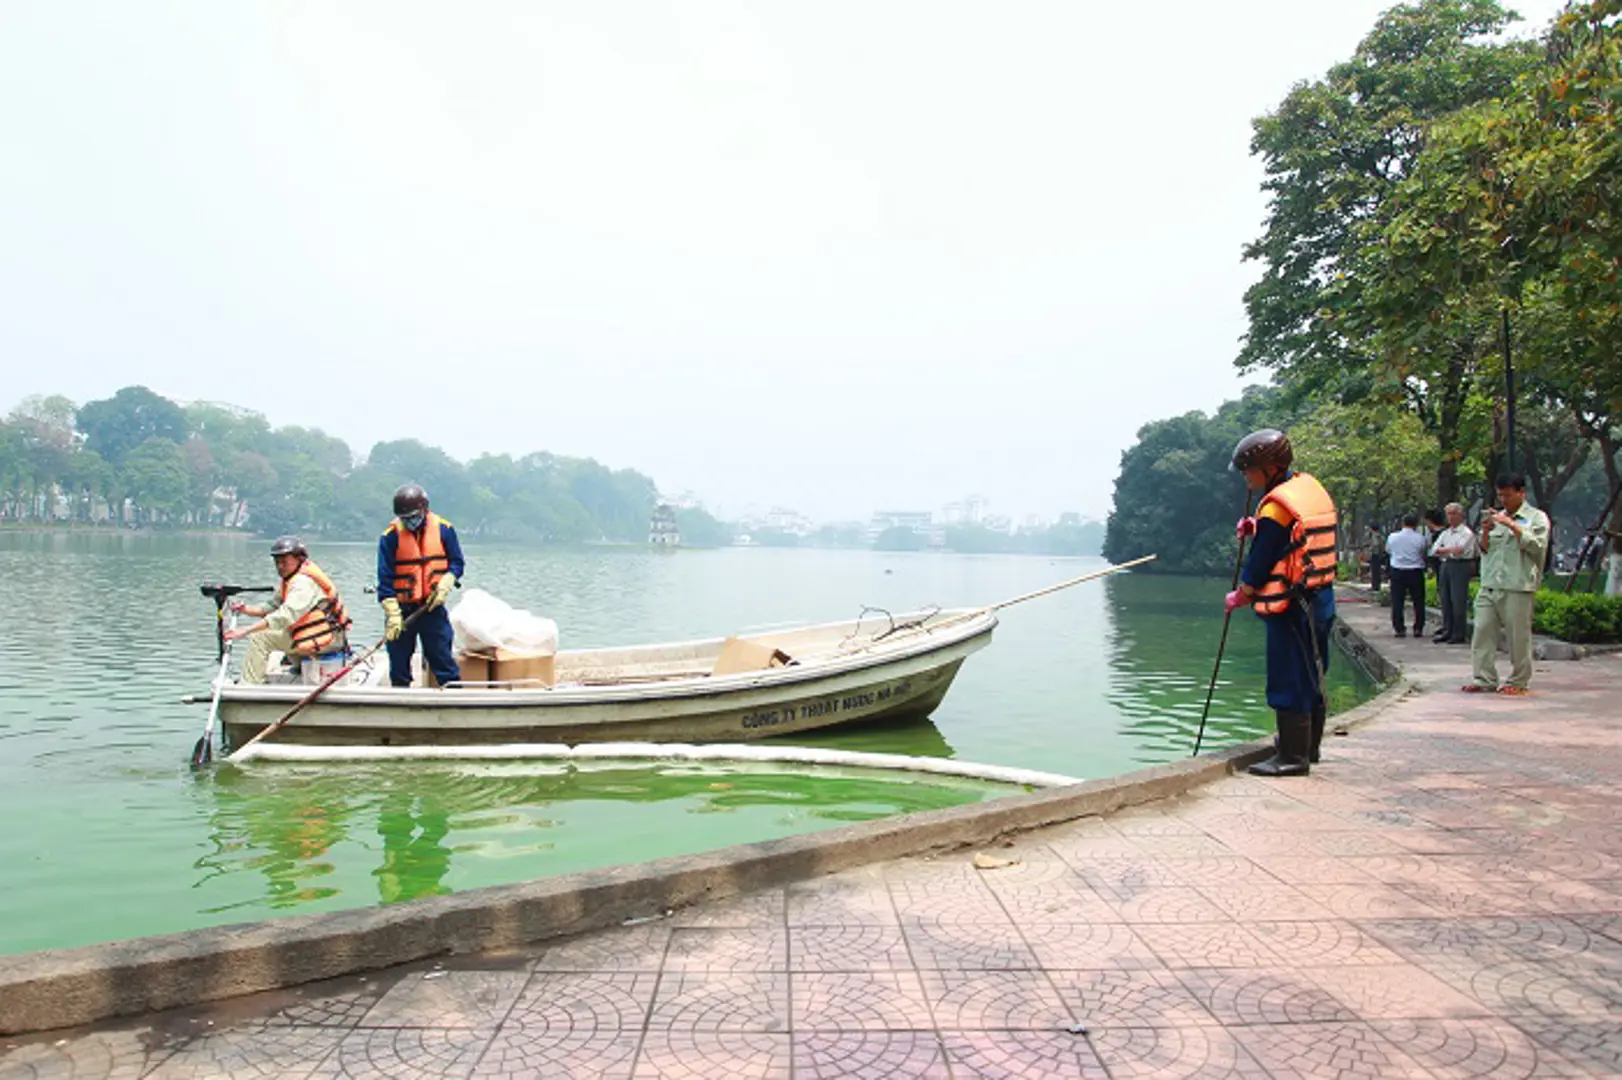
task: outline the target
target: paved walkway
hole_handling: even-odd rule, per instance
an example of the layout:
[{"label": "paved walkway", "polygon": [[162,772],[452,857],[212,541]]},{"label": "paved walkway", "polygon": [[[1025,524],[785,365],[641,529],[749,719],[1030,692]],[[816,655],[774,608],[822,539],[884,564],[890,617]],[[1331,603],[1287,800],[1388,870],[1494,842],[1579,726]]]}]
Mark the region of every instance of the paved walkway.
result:
[{"label": "paved walkway", "polygon": [[1407,1077],[1619,1076],[1622,1063],[1622,657],[1538,665],[1530,698],[1463,696],[1469,650],[1392,637],[1384,611],[1348,604],[1343,613],[1420,683],[1420,690],[1348,738],[1331,740],[1311,778],[1267,782],[1238,776],[1171,803],[1031,833],[991,853],[1017,864],[976,871],[968,854],[884,864],[515,955],[453,960],[53,1038],[0,1041],[0,1077],[695,1077]]}]

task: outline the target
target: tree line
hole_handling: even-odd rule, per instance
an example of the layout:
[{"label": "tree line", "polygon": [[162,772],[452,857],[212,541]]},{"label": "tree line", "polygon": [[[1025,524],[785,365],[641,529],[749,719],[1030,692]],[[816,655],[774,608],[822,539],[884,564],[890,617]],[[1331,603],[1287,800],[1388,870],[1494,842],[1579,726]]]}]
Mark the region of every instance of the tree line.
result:
[{"label": "tree line", "polygon": [[[439,449],[412,439],[378,442],[361,461],[342,439],[310,427],[273,427],[259,413],[214,403],[180,405],[141,386],[132,386],[79,406],[59,395],[28,397],[0,423],[0,518],[15,521],[71,520],[75,522],[199,528],[249,528],[264,535],[296,531],[347,539],[375,535],[390,516],[392,493],[404,481],[423,484],[435,508],[472,536],[545,542],[644,541],[658,492],[652,479],[635,470],[608,468],[595,461],[540,452],[517,457],[485,454],[463,465]],[[726,534],[703,510],[683,510],[678,516],[695,537]]]},{"label": "tree line", "polygon": [[[1149,423],[1123,459],[1104,553],[1158,549],[1167,568],[1226,573],[1232,558],[1232,520],[1243,501],[1238,478],[1214,482],[1243,431],[1267,425],[1289,430],[1302,466],[1324,479],[1351,520],[1380,523],[1396,512],[1482,497],[1496,472],[1510,466],[1527,474],[1533,501],[1562,523],[1587,525],[1622,479],[1622,30],[1622,0],[1572,2],[1534,41],[1505,38],[1512,14],[1495,0],[1422,0],[1386,11],[1350,57],[1314,81],[1297,84],[1274,110],[1253,122],[1252,152],[1262,160],[1269,201],[1261,235],[1243,251],[1263,272],[1244,297],[1249,326],[1234,363],[1243,373],[1269,372],[1272,384],[1216,411]],[[1622,504],[1609,527],[1622,532]]]}]

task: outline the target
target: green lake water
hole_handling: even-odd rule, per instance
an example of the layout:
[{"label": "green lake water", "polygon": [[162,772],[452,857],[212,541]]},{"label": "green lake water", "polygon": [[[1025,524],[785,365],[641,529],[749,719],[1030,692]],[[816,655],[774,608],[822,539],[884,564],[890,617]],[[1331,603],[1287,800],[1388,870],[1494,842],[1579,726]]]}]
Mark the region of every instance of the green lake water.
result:
[{"label": "green lake water", "polygon": [[[65,533],[0,533],[0,605],[12,613],[11,631],[0,638],[0,863],[8,872],[0,900],[0,954],[58,947],[272,916],[362,906],[812,831],[876,817],[1000,797],[1015,789],[987,783],[786,767],[498,764],[226,767],[195,774],[185,764],[207,709],[179,704],[182,694],[205,693],[214,669],[213,606],[196,591],[203,580],[269,584],[273,573],[263,540]],[[796,736],[796,744],[942,756],[1098,778],[1188,755],[1214,660],[1226,582],[1136,574],[1095,581],[1005,610],[992,645],[969,658],[943,705],[928,722]],[[467,582],[558,621],[563,648],[665,641],[853,617],[867,604],[896,610],[994,603],[1104,566],[1096,559],[755,549],[655,552],[637,549],[547,550],[469,543]],[[1272,720],[1262,698],[1262,627],[1248,614],[1234,620],[1205,742],[1213,748],[1268,733]],[[373,544],[320,544],[314,554],[345,591],[360,643],[377,639],[383,620],[360,586],[373,580]],[[1374,691],[1337,657],[1331,705],[1340,711]]]}]

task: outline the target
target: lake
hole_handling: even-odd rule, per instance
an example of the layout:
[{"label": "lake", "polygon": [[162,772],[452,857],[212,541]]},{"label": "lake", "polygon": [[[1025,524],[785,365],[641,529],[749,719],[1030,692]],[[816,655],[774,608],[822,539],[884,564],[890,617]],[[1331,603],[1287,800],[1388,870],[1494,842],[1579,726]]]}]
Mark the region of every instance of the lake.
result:
[{"label": "lake", "polygon": [[[907,780],[875,773],[691,765],[570,767],[536,764],[221,767],[194,774],[186,765],[207,708],[180,704],[183,694],[206,694],[215,666],[213,605],[196,588],[203,581],[271,584],[270,542],[246,538],[64,532],[0,532],[0,599],[14,626],[0,641],[0,862],[9,872],[0,900],[0,954],[288,914],[362,906],[787,835],[898,813],[999,797],[1010,788],[936,777]],[[928,722],[795,736],[796,744],[942,756],[1099,778],[1189,754],[1219,639],[1226,582],[1132,573],[1084,584],[1004,610],[992,645],[969,658],[943,705]],[[995,603],[1103,567],[1103,560],[757,548],[657,551],[636,548],[540,549],[485,544],[467,538],[468,583],[557,621],[564,649],[664,641],[855,617],[864,606],[895,611]],[[1210,749],[1272,731],[1262,695],[1262,628],[1255,617],[1235,617],[1204,743]],[[381,635],[381,612],[361,588],[375,577],[375,544],[318,544],[312,553],[344,591],[362,645]],[[1374,691],[1346,662],[1332,669],[1332,706],[1340,712]]]}]

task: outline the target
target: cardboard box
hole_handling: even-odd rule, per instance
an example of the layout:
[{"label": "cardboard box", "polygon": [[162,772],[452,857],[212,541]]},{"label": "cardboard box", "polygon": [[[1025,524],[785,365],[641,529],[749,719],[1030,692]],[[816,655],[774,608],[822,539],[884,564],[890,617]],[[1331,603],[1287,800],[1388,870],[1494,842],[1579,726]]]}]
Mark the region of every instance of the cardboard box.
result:
[{"label": "cardboard box", "polygon": [[729,637],[724,641],[711,673],[712,677],[752,671],[760,671],[788,665],[792,660],[786,653],[767,644],[733,637]]},{"label": "cardboard box", "polygon": [[[520,688],[553,687],[556,682],[556,656],[528,656],[497,649],[490,653],[470,652],[457,653],[456,659],[460,669],[462,683],[471,688],[510,689],[516,686]],[[428,685],[438,684],[428,672]]]}]

